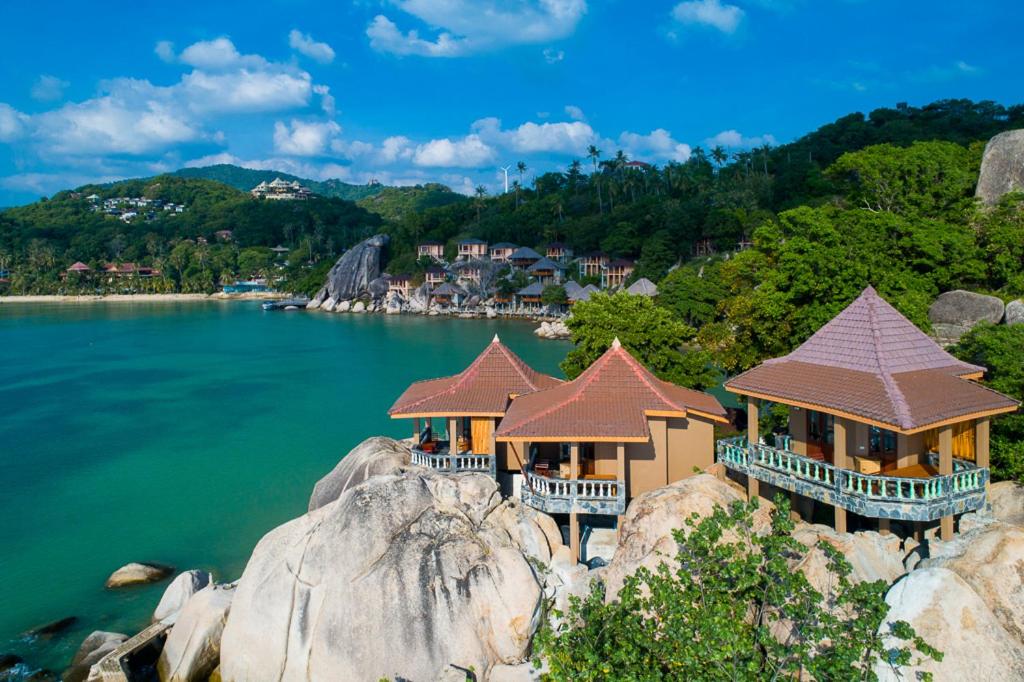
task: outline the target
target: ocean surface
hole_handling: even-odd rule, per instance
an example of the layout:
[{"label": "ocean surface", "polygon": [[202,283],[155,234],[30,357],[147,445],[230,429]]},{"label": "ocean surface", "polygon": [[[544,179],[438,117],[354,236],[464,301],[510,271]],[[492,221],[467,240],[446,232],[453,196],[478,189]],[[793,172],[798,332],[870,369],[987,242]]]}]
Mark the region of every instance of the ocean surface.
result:
[{"label": "ocean surface", "polygon": [[[356,444],[374,434],[408,437],[412,425],[387,418],[386,410],[410,381],[460,372],[496,334],[536,369],[555,374],[570,344],[536,339],[528,322],[264,312],[256,302],[59,305],[0,305],[0,652],[22,655],[30,667],[63,671],[83,638],[95,629],[132,634],[145,626],[166,584],[110,592],[103,587],[107,575],[129,561],[148,561],[211,570],[221,582],[238,578],[254,545],[269,529],[304,513],[313,484]],[[69,616],[80,619],[72,629],[49,640],[24,637],[25,630]]]}]

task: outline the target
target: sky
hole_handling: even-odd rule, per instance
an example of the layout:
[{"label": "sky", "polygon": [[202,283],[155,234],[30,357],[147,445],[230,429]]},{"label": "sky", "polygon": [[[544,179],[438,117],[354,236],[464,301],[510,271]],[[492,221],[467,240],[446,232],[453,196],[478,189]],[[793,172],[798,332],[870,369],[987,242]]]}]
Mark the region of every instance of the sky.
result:
[{"label": "sky", "polygon": [[563,168],[595,143],[607,158],[621,148],[630,158],[659,164],[685,160],[696,146],[737,148],[788,142],[844,114],[907,102],[916,106],[944,98],[990,99],[1007,105],[1024,101],[1019,0],[537,0],[357,0],[350,2],[299,0],[120,3],[108,0],[102,3],[36,2],[7,4],[0,33],[0,206],[25,203],[88,182],[147,176],[183,167],[227,163],[358,183],[414,184],[436,180],[466,194],[482,183],[491,193],[503,191],[502,166],[526,162],[526,177]]}]

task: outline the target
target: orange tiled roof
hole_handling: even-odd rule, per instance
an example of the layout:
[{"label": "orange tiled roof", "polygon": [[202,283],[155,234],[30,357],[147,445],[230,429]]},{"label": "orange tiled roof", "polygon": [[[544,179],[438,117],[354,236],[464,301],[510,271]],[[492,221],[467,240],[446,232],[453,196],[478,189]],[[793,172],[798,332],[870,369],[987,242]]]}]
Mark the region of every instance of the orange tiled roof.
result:
[{"label": "orange tiled roof", "polygon": [[681,387],[658,379],[623,348],[616,338],[609,350],[573,381],[550,389],[516,398],[495,434],[499,440],[540,440],[573,441],[602,440],[645,441],[650,438],[647,416],[671,416],[686,417],[690,412],[725,423],[725,412],[718,400],[709,394]]},{"label": "orange tiled roof", "polygon": [[454,376],[417,382],[409,386],[387,412],[394,417],[421,415],[453,416],[484,415],[500,416],[505,414],[512,396],[526,394],[560,385],[559,380],[534,370],[495,337],[491,344],[462,372]]}]

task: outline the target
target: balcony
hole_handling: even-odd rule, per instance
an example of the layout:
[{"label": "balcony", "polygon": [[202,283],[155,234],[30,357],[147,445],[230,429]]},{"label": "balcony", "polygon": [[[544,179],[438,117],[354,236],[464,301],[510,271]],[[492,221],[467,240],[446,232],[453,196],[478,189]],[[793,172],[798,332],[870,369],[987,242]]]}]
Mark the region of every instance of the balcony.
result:
[{"label": "balcony", "polygon": [[[900,477],[881,474],[864,474],[799,455],[784,449],[759,444],[750,446],[743,437],[718,441],[716,459],[727,467],[779,488],[868,517],[908,521],[933,521],[945,516],[974,511],[984,506],[989,471],[965,460],[954,459],[953,474],[924,477]],[[927,463],[937,468],[938,456],[933,453],[927,455]]]},{"label": "balcony", "polygon": [[624,482],[619,480],[588,478],[574,480],[540,475],[531,471],[527,473],[521,489],[521,495],[523,502],[540,511],[551,514],[560,513],[605,514],[613,515],[624,514],[626,506]]},{"label": "balcony", "polygon": [[447,442],[434,443],[436,449],[429,451],[425,450],[420,446],[414,446],[411,451],[411,460],[412,464],[443,473],[455,473],[472,472],[489,474],[492,478],[496,477],[496,461],[494,456],[490,454],[477,454],[469,451],[457,453],[452,453]]}]

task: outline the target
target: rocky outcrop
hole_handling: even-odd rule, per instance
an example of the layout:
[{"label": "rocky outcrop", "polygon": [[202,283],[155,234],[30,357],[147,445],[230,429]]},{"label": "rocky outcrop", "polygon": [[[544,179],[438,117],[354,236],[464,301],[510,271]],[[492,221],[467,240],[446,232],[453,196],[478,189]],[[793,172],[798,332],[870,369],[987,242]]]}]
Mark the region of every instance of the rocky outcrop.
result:
[{"label": "rocky outcrop", "polygon": [[1024,526],[1024,486],[1014,481],[1002,481],[991,484],[988,499],[992,509],[992,516],[997,520],[1013,525]]},{"label": "rocky outcrop", "polygon": [[342,458],[332,471],[318,481],[315,486],[308,505],[308,511],[312,511],[338,499],[347,490],[374,476],[400,473],[410,462],[410,445],[385,437],[371,437],[358,445]]},{"label": "rocky outcrop", "polygon": [[440,475],[427,472],[411,472],[400,475],[376,476],[347,490],[336,500],[270,532],[258,544],[242,576],[222,640],[221,675],[226,680],[289,679],[318,680],[439,679],[451,665],[474,670],[485,678],[492,665],[523,663],[541,615],[542,585],[528,555],[551,553],[546,521],[527,508],[508,509],[492,479],[480,474]]},{"label": "rocky outcrop", "polygon": [[1002,196],[1011,191],[1024,189],[1024,130],[1013,130],[996,135],[987,144],[984,151],[980,174],[975,195],[986,205],[995,205]]},{"label": "rocky outcrop", "polygon": [[1004,304],[1000,298],[962,290],[955,290],[939,295],[929,308],[928,314],[936,337],[943,343],[954,343],[965,333],[981,322],[999,323],[1004,316]]},{"label": "rocky outcrop", "polygon": [[1009,302],[1006,306],[1005,311],[1005,321],[1007,325],[1011,325],[1024,324],[1024,299],[1020,299]]},{"label": "rocky outcrop", "polygon": [[[312,299],[307,307],[313,309],[321,307],[324,302],[330,299],[337,302],[348,301],[363,295],[375,295],[373,291],[379,291],[380,287],[379,283],[374,283],[376,288],[371,290],[371,284],[380,278],[383,252],[389,242],[389,235],[379,234],[367,239],[348,250],[341,256],[329,272],[326,283]],[[380,296],[388,289],[385,282]]]},{"label": "rocky outcrop", "polygon": [[[619,542],[612,560],[604,572],[608,598],[612,599],[622,587],[625,578],[642,566],[653,570],[662,562],[673,564],[677,552],[677,546],[672,534],[675,529],[687,530],[686,522],[694,514],[703,517],[711,515],[716,507],[727,508],[735,502],[743,501],[744,497],[735,487],[708,474],[700,474],[658,489],[641,494],[630,503],[619,531]],[[770,503],[763,503],[755,516],[755,528],[759,531],[770,524]]]},{"label": "rocky outcrop", "polygon": [[123,566],[115,571],[106,581],[106,587],[111,589],[135,585],[148,584],[161,581],[173,573],[174,567],[152,563],[132,562]]},{"label": "rocky outcrop", "polygon": [[554,340],[567,339],[571,337],[571,332],[568,328],[563,320],[549,321],[542,322],[538,328],[533,331],[535,335],[543,339],[549,339]]},{"label": "rocky outcrop", "polygon": [[161,682],[190,682],[194,680],[206,680],[218,665],[220,658],[221,639],[235,592],[235,585],[209,585],[198,592],[186,603],[169,635],[159,658],[157,666]]},{"label": "rocky outcrop", "polygon": [[206,571],[196,570],[189,570],[178,575],[167,587],[152,616],[153,621],[163,621],[172,625],[176,620],[181,610],[193,595],[207,586],[212,582],[212,575]]},{"label": "rocky outcrop", "polygon": [[63,682],[84,682],[89,676],[90,668],[128,639],[128,635],[101,631],[95,631],[84,640],[72,660],[71,665],[62,675]]},{"label": "rocky outcrop", "polygon": [[[944,655],[942,662],[927,660],[899,671],[882,662],[877,663],[875,671],[881,681],[891,682],[918,678],[917,673],[931,672],[936,680],[1024,680],[1024,648],[1004,627],[979,594],[959,574],[944,568],[924,568],[911,573],[893,586],[885,598],[891,609],[879,632],[888,636],[892,622],[907,621],[925,641],[942,651]],[[885,646],[905,646],[904,642],[885,636]]]},{"label": "rocky outcrop", "polygon": [[799,523],[791,535],[809,550],[798,565],[814,588],[824,595],[831,592],[836,577],[828,570],[828,558],[818,546],[822,541],[835,548],[850,562],[852,569],[849,579],[855,583],[882,580],[890,584],[906,573],[903,562],[902,543],[897,535],[884,535],[871,531],[864,531],[853,533],[840,533],[827,526]]}]

